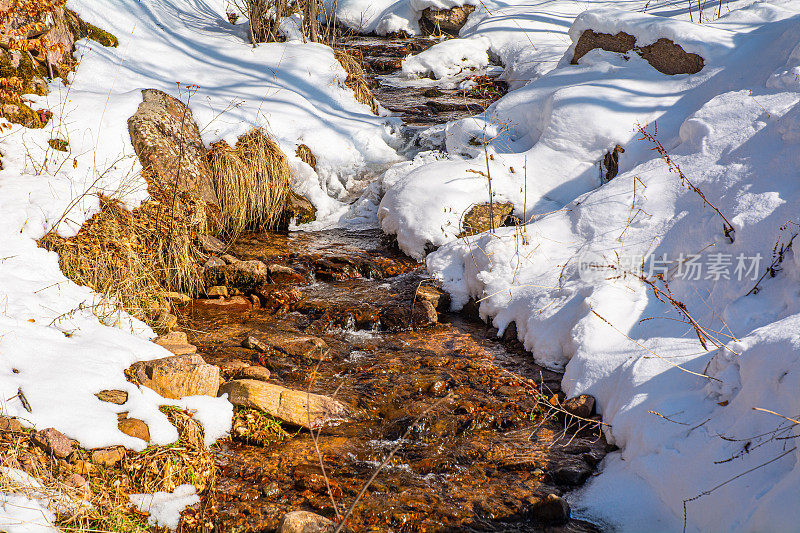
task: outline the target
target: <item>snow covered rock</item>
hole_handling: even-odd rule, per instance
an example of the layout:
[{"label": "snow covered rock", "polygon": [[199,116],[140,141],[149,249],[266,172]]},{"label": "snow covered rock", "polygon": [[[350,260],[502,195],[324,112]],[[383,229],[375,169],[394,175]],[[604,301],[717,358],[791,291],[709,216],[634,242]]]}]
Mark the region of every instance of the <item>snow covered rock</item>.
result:
[{"label": "snow covered rock", "polygon": [[443,9],[427,8],[422,11],[422,17],[420,20],[420,28],[426,33],[433,35],[444,33],[456,36],[467,21],[470,14],[475,10],[475,6],[471,5],[466,5],[462,6],[458,6],[448,9]]},{"label": "snow covered rock", "polygon": [[658,71],[669,75],[682,74],[694,74],[700,71],[704,65],[703,57],[693,53],[688,53],[679,45],[668,39],[660,38],[654,43],[644,46],[636,46],[636,37],[620,31],[615,35],[603,33],[596,33],[588,28],[581,35],[575,46],[575,50],[571,64],[578,64],[580,58],[593,49],[599,48],[608,51],[623,53],[631,51],[635,51]]},{"label": "snow covered rock", "polygon": [[143,100],[136,112],[128,121],[130,136],[134,149],[144,168],[150,171],[156,186],[170,191],[175,188],[209,204],[217,205],[218,201],[213,186],[211,169],[205,157],[206,150],[201,138],[199,129],[188,106],[179,100],[162,91],[154,89],[144,89],[142,93]]}]

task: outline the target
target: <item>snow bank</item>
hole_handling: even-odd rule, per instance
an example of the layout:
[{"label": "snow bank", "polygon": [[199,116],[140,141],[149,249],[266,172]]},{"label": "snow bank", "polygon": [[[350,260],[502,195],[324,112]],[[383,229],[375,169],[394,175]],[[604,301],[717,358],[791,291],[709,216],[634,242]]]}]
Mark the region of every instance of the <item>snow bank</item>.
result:
[{"label": "snow bank", "polygon": [[178,527],[181,514],[186,507],[199,502],[200,500],[193,485],[186,484],[176,487],[172,493],[164,492],[157,492],[153,494],[129,494],[130,501],[140,512],[149,513],[148,524],[152,526],[167,527],[174,532]]},{"label": "snow bank", "polygon": [[[613,34],[624,30],[646,44],[664,36],[705,57],[706,65],[697,75],[661,75],[641,58],[593,50],[572,66],[569,42],[563,43],[558,66],[504,97],[481,116],[450,123],[444,129],[445,157],[422,153],[413,161],[395,166],[382,181],[386,191],[377,214],[385,231],[396,234],[401,248],[419,259],[436,246],[440,248],[426,258],[428,270],[443,282],[457,310],[471,298],[480,300],[480,315],[502,331],[514,322],[519,338],[540,364],[565,371],[562,385],[567,395],[593,394],[607,424],[606,438],[621,449],[606,458],[601,475],[570,500],[579,515],[627,531],[681,531],[686,511],[686,531],[790,531],[796,529],[800,512],[793,504],[800,486],[796,422],[800,407],[797,397],[800,318],[800,239],[788,246],[799,229],[800,99],[796,83],[800,21],[797,2],[757,2],[704,25],[686,23],[685,13],[663,11],[661,17],[603,9],[581,14],[568,34],[575,40],[586,27]],[[457,240],[462,214],[474,203],[488,201],[487,167],[495,201],[510,201],[526,225]],[[704,332],[702,344],[680,311],[638,279],[642,265],[645,277],[664,289],[656,275],[662,273],[676,302],[681,302]],[[597,162],[618,143],[625,148],[617,177],[602,186]],[[675,164],[733,226],[733,243],[725,236],[725,221],[675,172]],[[673,169],[638,132],[639,125],[655,137],[668,153]],[[774,274],[757,281],[776,260]],[[538,9],[555,8],[556,2],[545,2]]]}]

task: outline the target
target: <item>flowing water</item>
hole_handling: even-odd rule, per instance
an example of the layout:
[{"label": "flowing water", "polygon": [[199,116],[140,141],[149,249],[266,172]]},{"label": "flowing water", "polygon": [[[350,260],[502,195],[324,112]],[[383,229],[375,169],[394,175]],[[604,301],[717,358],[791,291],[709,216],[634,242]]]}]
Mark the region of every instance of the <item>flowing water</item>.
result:
[{"label": "flowing water", "polygon": [[[537,367],[514,339],[497,339],[495,331],[473,317],[440,312],[437,324],[420,327],[410,310],[417,302],[419,287],[430,285],[422,266],[401,254],[379,231],[336,231],[244,234],[229,250],[234,256],[285,267],[254,305],[241,297],[230,306],[195,304],[189,317],[192,341],[209,362],[220,365],[225,374],[239,361],[266,366],[271,372],[270,380],[286,387],[337,397],[352,409],[350,420],[325,429],[316,440],[308,432],[286,427],[294,437],[253,446],[238,438],[223,442],[215,457],[221,473],[212,496],[220,531],[274,531],[287,510],[309,510],[333,519],[345,514],[369,479],[378,471],[346,522],[351,531],[433,532],[438,531],[596,531],[593,525],[573,519],[559,526],[547,524],[553,509],[542,503],[549,494],[561,495],[585,482],[608,449],[595,427],[566,430],[563,418],[547,416],[547,398],[557,394],[561,375]],[[479,87],[495,87],[480,93],[440,86],[432,79],[416,87],[403,87],[389,71],[399,68],[398,58],[431,45],[432,39],[390,40],[358,37],[346,44],[363,52],[365,62],[380,73],[375,91],[384,106],[398,113],[413,129],[476,113],[503,89],[486,77],[478,80]],[[242,346],[244,338],[266,336],[287,340],[310,335],[322,338],[331,349],[323,360],[297,355],[267,354]],[[387,330],[390,316],[399,317],[393,331]],[[393,449],[394,455],[382,469],[378,466]]]}]

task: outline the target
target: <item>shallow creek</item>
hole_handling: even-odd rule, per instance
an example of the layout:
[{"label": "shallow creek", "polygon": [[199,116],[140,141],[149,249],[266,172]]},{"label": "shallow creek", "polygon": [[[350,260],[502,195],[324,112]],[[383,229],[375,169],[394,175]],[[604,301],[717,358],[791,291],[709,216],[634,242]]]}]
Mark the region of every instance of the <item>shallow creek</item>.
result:
[{"label": "shallow creek", "polygon": [[[420,286],[430,285],[421,266],[399,253],[378,230],[278,234],[264,233],[243,235],[229,249],[238,259],[259,259],[267,264],[288,267],[262,295],[279,303],[266,306],[264,297],[227,306],[194,304],[189,316],[190,339],[209,362],[231,370],[238,360],[270,369],[270,380],[283,386],[333,396],[351,407],[352,417],[321,432],[316,445],[309,432],[286,427],[293,438],[254,446],[236,438],[221,443],[216,459],[221,474],[211,495],[219,531],[273,531],[287,511],[308,510],[332,518],[344,514],[389,452],[397,451],[368,487],[347,522],[350,531],[432,532],[437,531],[597,531],[593,525],[573,519],[561,524],[550,494],[561,495],[585,482],[608,449],[595,427],[566,432],[563,417],[544,417],[547,398],[558,392],[560,376],[536,366],[515,340],[497,339],[495,330],[470,317],[440,311],[437,323],[421,328],[412,312]],[[414,128],[474,114],[490,102],[452,87],[431,89],[435,82],[409,89],[393,86],[391,73],[375,91],[384,106],[399,113]],[[434,41],[355,38],[346,44],[362,51],[365,62],[380,74],[399,68],[399,58],[430,45]],[[244,348],[243,340],[251,336],[287,339],[310,335],[322,338],[331,349],[322,360]],[[398,316],[399,327],[389,331],[386,316]]]}]

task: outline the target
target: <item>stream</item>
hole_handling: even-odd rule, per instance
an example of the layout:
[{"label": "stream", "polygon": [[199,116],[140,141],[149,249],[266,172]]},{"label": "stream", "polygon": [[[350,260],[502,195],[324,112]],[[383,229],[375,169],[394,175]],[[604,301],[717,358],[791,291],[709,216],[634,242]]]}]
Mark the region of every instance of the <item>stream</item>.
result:
[{"label": "stream", "polygon": [[[272,283],[248,299],[241,295],[215,302],[195,300],[187,317],[190,340],[209,363],[219,365],[229,378],[243,362],[268,368],[271,382],[287,387],[332,396],[349,406],[353,414],[340,424],[326,427],[315,441],[310,432],[284,425],[291,438],[255,442],[235,432],[214,454],[220,474],[210,496],[219,532],[275,531],[285,512],[304,509],[334,519],[345,514],[374,473],[379,472],[363,493],[346,524],[351,532],[531,531],[599,531],[593,524],[565,518],[559,497],[583,484],[609,449],[595,425],[565,428],[564,415],[553,416],[546,399],[559,395],[560,375],[537,366],[514,338],[498,338],[495,330],[467,313],[447,313],[447,302],[427,278],[423,266],[403,255],[379,230],[309,232],[243,234],[228,251],[241,260],[258,259],[270,266]],[[359,51],[377,85],[373,90],[382,105],[402,117],[410,132],[480,112],[505,89],[491,78],[501,69],[464,73],[462,79],[481,77],[470,91],[428,79],[410,87],[395,74],[401,58],[432,45],[436,40],[350,37],[344,45]],[[267,337],[277,347],[305,337],[321,338],[330,350],[322,357],[255,349],[246,339]],[[432,305],[418,312],[424,293]],[[395,453],[383,468],[378,467],[393,449]]]}]

